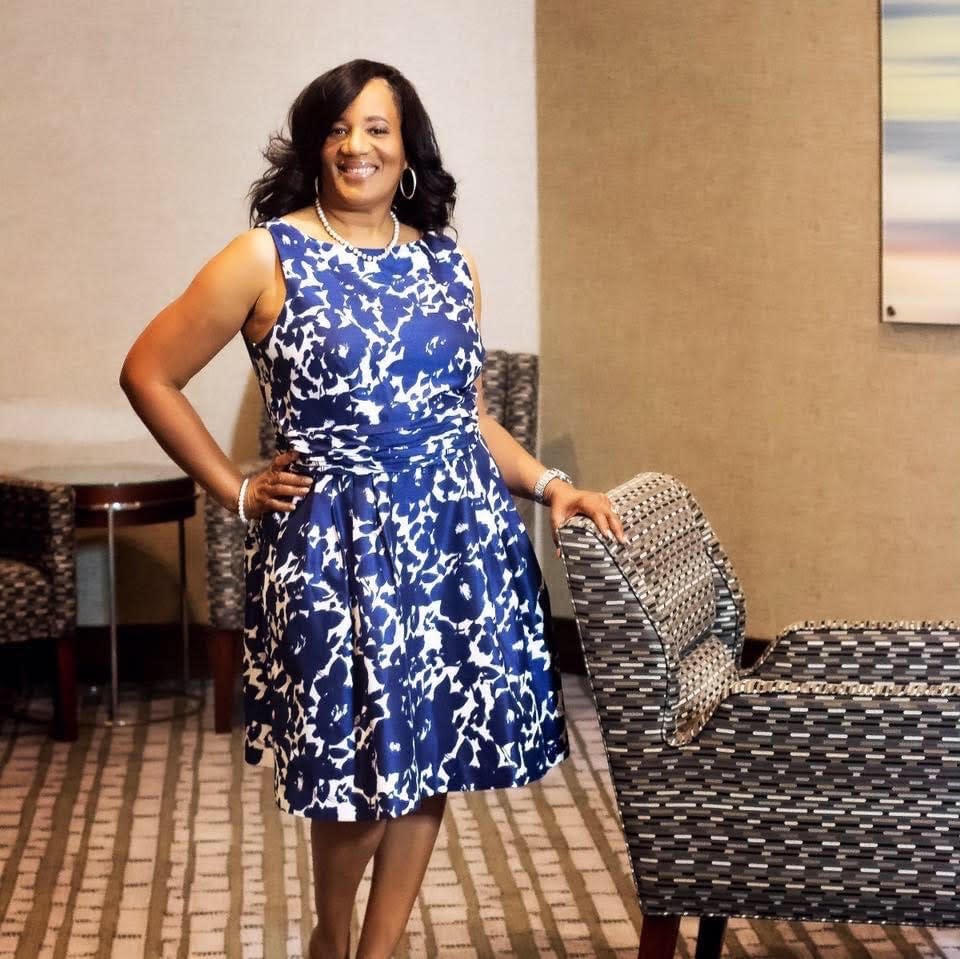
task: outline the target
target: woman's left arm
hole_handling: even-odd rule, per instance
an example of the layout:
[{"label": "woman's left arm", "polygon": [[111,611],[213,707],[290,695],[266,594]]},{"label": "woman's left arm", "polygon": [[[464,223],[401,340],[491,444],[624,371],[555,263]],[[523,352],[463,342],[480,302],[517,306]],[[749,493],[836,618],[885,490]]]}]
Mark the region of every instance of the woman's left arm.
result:
[{"label": "woman's left arm", "polygon": [[[514,494],[532,500],[536,483],[547,468],[528,452],[508,431],[486,412],[481,377],[476,380],[479,427],[485,442],[508,488]],[[625,538],[621,521],[613,509],[610,499],[604,493],[580,489],[559,478],[552,478],[546,486],[542,495],[549,510],[553,541],[560,556],[558,529],[571,516],[581,514],[590,518],[605,537],[625,543]],[[475,321],[479,330],[481,307],[481,295],[477,270],[472,257],[464,251],[464,256],[471,272],[473,284]]]}]

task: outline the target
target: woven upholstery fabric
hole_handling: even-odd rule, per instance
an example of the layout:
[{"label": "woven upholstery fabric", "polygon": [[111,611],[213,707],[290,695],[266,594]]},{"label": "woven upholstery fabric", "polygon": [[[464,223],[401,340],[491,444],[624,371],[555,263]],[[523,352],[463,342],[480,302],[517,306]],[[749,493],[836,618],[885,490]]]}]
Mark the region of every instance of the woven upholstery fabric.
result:
[{"label": "woven upholstery fabric", "polygon": [[[496,414],[487,407],[487,411],[532,455],[537,455],[539,370],[539,359],[536,354],[491,350],[486,353],[483,371],[484,394],[485,400],[489,383],[495,383],[494,393],[500,392],[503,398],[497,407]],[[514,502],[523,523],[533,538],[536,506],[531,499],[515,496]]]},{"label": "woven upholstery fabric", "polygon": [[[732,595],[733,589],[720,574],[719,565],[707,547],[713,531],[705,528],[686,490],[670,477],[650,472],[608,493],[630,534],[627,545],[612,544],[614,560],[621,575],[625,576],[644,608],[661,641],[668,668],[664,731],[667,741],[676,744],[688,741],[699,731],[726,694],[729,682],[736,676],[735,660],[736,638],[717,621],[717,581]],[[726,621],[742,622],[735,610],[726,609]],[[725,596],[728,606],[734,600]]]},{"label": "woven upholstery fabric", "polygon": [[482,378],[484,401],[487,414],[502,425],[506,426],[506,416],[509,372],[508,365],[508,352],[500,350],[487,350],[485,355]]},{"label": "woven upholstery fabric", "polygon": [[[2,627],[0,642],[19,642],[52,636],[51,584],[45,573],[36,567],[5,558],[0,558],[0,623]],[[38,624],[44,624],[42,630],[38,632]]]},{"label": "woven upholstery fabric", "polygon": [[675,705],[666,709],[665,739],[674,746],[691,742],[710,720],[717,706],[726,698],[738,675],[729,650],[718,637],[710,634],[683,656],[676,674],[676,689],[671,681],[668,694],[668,705],[676,698]]},{"label": "woven upholstery fabric", "polygon": [[[226,509],[207,494],[204,504],[204,522],[206,545],[207,592],[210,624],[213,628],[230,630],[242,628],[244,613],[244,565],[243,540],[246,527],[237,514]],[[269,466],[273,453],[269,451],[264,458],[239,464],[238,468],[245,476],[261,471]],[[264,449],[264,434],[261,428],[261,450]],[[265,408],[262,417],[266,418]]]},{"label": "woven upholstery fabric", "polygon": [[960,681],[960,624],[942,623],[808,623],[793,624],[782,632],[764,657],[762,675],[768,679],[880,682],[886,681],[943,683]]},{"label": "woven upholstery fabric", "polygon": [[[683,488],[673,479],[641,474],[609,493],[624,522],[627,546],[609,544],[586,517],[573,517],[560,530],[562,554],[641,909],[651,915],[704,915],[934,925],[960,925],[960,696],[933,693],[957,688],[960,631],[950,623],[802,623],[785,630],[750,671],[737,668],[742,647],[743,598],[731,567],[709,526],[700,524],[704,551],[713,565],[717,618],[705,637],[678,658],[639,585],[646,574],[633,567],[634,554],[655,563],[673,560],[669,549],[651,557],[633,541],[649,534],[636,498],[662,499],[661,484]],[[709,714],[698,733],[685,742],[670,741],[674,693],[685,686]],[[839,681],[854,692],[843,695],[813,691]],[[910,695],[883,695],[890,683],[912,684]],[[762,685],[765,692],[743,692],[753,683]]]},{"label": "woven upholstery fabric", "polygon": [[40,638],[55,638],[76,627],[75,542],[75,499],[72,487],[0,475],[0,578],[0,643]]},{"label": "woven upholstery fabric", "polygon": [[[538,424],[538,355],[528,353],[504,353],[507,364],[507,382],[505,408],[502,418],[496,418],[528,452],[535,456]],[[486,366],[484,372],[484,382],[486,382]],[[496,353],[503,351],[490,351]]]},{"label": "woven upholstery fabric", "polygon": [[631,803],[645,807],[634,814],[631,829],[660,841],[635,850],[644,911],[667,914],[688,913],[926,925],[960,924],[956,889],[960,857],[960,786],[956,740],[958,702],[851,698],[841,708],[835,698],[782,694],[774,696],[736,696],[721,704],[709,726],[687,748],[644,750],[642,788],[631,790]]},{"label": "woven upholstery fabric", "polygon": [[[207,496],[203,507],[206,539],[207,591],[210,625],[219,629],[242,630],[244,622],[243,539],[245,528],[238,516]],[[500,350],[487,350],[482,374],[485,403],[488,414],[503,426],[532,454],[536,452],[538,381],[538,357],[534,354],[516,353]],[[266,468],[276,449],[276,438],[266,408],[261,406],[261,419],[258,427],[259,459],[238,466],[243,473],[250,474]],[[533,515],[530,501],[517,498],[517,506],[524,524],[530,527]]]},{"label": "woven upholstery fabric", "polygon": [[[711,525],[688,490],[681,486],[701,536],[713,569],[715,617],[711,632],[722,640],[731,651],[733,662],[739,664],[742,658],[746,626],[746,608],[741,586],[732,566]],[[759,661],[750,670],[758,669]]]},{"label": "woven upholstery fabric", "polygon": [[610,496],[624,522],[630,524],[632,534],[625,548],[627,567],[633,575],[633,584],[663,639],[667,655],[676,661],[712,627],[715,617],[714,564],[704,548],[703,536],[684,489],[669,477],[649,472],[637,483],[611,491]]}]

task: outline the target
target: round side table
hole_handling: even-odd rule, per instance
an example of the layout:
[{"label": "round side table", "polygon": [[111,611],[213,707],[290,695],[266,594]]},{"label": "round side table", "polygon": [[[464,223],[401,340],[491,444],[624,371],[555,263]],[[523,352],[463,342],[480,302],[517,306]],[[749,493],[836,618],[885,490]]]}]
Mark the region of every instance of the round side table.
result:
[{"label": "round side table", "polygon": [[64,484],[73,487],[76,499],[75,520],[76,528],[106,528],[108,544],[108,596],[111,670],[111,692],[107,725],[127,725],[128,721],[118,717],[117,602],[116,595],[116,528],[177,521],[179,529],[179,592],[183,658],[183,691],[186,695],[189,682],[189,629],[186,590],[185,537],[184,520],[195,515],[197,494],[194,482],[174,466],[121,463],[115,464],[38,467],[20,471],[18,475],[32,479]]}]

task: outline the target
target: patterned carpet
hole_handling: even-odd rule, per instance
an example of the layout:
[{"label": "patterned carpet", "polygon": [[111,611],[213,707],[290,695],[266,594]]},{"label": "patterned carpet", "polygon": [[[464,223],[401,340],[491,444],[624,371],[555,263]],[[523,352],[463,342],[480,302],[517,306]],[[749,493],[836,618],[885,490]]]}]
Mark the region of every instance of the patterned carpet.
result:
[{"label": "patterned carpet", "polygon": [[[200,712],[172,720],[115,729],[84,725],[76,744],[52,743],[40,724],[5,718],[0,730],[0,957],[129,959],[133,957],[300,958],[310,927],[311,888],[308,823],[281,814],[274,805],[270,775],[243,765],[239,738],[212,734],[212,695]],[[452,795],[424,886],[396,956],[456,959],[525,957],[636,957],[640,924],[595,717],[582,677],[564,676],[574,756],[532,787]],[[736,957],[832,957],[941,956],[960,959],[960,931],[732,920],[724,954]],[[130,706],[142,720],[171,712],[171,701],[143,696]],[[678,956],[691,957],[697,921],[684,919]],[[369,889],[369,869],[358,896],[353,944]],[[86,704],[82,718],[88,723],[101,712],[97,704]],[[40,715],[46,704],[34,700],[30,712]],[[139,693],[125,689],[127,702]]]}]

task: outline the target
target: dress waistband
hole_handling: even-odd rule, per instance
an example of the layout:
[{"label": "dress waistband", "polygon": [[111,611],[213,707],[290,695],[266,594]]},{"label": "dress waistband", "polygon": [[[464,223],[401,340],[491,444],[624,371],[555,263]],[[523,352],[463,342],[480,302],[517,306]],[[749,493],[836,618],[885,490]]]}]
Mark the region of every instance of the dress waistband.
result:
[{"label": "dress waistband", "polygon": [[475,443],[480,433],[476,407],[474,401],[429,412],[420,418],[396,424],[336,424],[331,427],[306,431],[298,436],[280,439],[277,449],[296,449],[301,455],[292,467],[311,473],[341,473],[364,474],[405,470],[437,462],[455,452],[467,449]]}]

